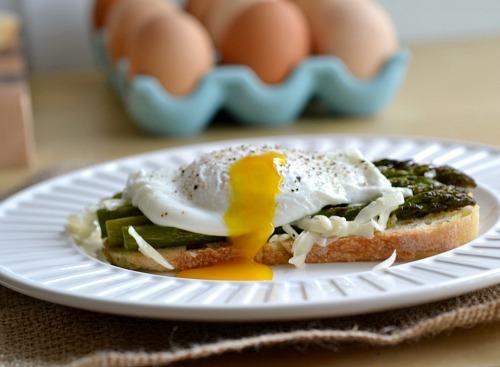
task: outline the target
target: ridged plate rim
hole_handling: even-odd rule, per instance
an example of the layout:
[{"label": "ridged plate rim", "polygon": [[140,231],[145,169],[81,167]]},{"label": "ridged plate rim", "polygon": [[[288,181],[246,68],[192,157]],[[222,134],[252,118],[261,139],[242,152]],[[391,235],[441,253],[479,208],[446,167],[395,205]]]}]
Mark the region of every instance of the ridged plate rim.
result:
[{"label": "ridged plate rim", "polygon": [[[112,297],[101,296],[77,290],[69,290],[60,284],[66,284],[56,277],[55,282],[47,284],[32,275],[29,271],[20,269],[4,258],[6,252],[2,245],[9,242],[0,240],[0,284],[25,294],[48,301],[84,309],[124,315],[172,319],[216,321],[243,321],[295,319],[346,315],[378,311],[433,301],[461,294],[498,283],[500,279],[500,252],[496,255],[495,250],[500,251],[500,229],[498,219],[500,183],[494,187],[494,178],[491,174],[478,181],[488,200],[494,200],[495,216],[491,229],[474,241],[464,246],[430,258],[394,267],[385,272],[374,273],[370,271],[331,277],[331,289],[327,292],[321,282],[330,280],[326,278],[299,280],[278,280],[270,282],[216,282],[166,278],[162,276],[130,271],[92,260],[90,267],[110,275],[111,284],[115,278],[118,285],[121,278],[127,280],[144,279],[145,284],[154,283],[160,295],[163,287],[177,295],[178,300],[170,303],[153,299],[134,300],[122,296]],[[319,142],[360,142],[400,146],[404,143],[424,147],[437,146],[450,156],[445,161],[453,161],[469,152],[487,154],[482,160],[495,167],[500,165],[500,149],[488,145],[422,137],[337,134],[293,135],[275,137],[271,136],[196,144],[136,155],[106,162],[63,175],[33,186],[14,195],[0,203],[0,232],[15,235],[15,230],[5,231],[6,220],[15,217],[7,212],[25,203],[35,205],[38,201],[34,197],[55,188],[65,188],[76,180],[83,180],[101,171],[116,172],[117,168],[153,161],[155,157],[166,156],[191,155],[196,151],[213,149],[223,145],[247,142],[272,142],[313,145]],[[260,292],[264,294],[261,302],[248,303],[240,302],[225,303],[218,299],[229,292],[228,298],[235,296],[230,292],[235,286],[237,292],[244,287],[254,289],[253,297]],[[422,278],[426,267],[440,261],[442,266],[433,269],[453,269],[456,276],[450,277],[430,271]],[[211,288],[218,291],[212,303],[193,303],[199,291],[209,293]],[[42,238],[61,232],[33,231],[42,237],[34,240],[44,243],[52,240]],[[416,281],[407,274],[408,268],[421,272]],[[83,265],[89,259],[79,251],[76,256]],[[20,246],[18,251],[20,256],[30,253]],[[343,294],[344,281],[351,282],[347,288],[349,292]],[[71,245],[60,249],[71,252]],[[421,279],[428,281],[434,277],[432,283],[422,283]],[[75,275],[85,276],[85,270]],[[166,286],[167,282],[173,286],[173,290]],[[430,151],[427,158],[437,153]],[[98,286],[100,278],[94,277]],[[281,294],[288,299],[279,299]],[[443,153],[434,158],[444,157]],[[55,203],[64,207],[65,203]]]}]

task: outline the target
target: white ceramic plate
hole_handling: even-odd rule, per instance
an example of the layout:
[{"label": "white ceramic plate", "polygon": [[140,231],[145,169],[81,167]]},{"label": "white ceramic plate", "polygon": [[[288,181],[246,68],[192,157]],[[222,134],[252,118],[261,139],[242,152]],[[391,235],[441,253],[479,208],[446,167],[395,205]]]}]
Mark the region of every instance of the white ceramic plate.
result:
[{"label": "white ceramic plate", "polygon": [[87,256],[63,232],[67,216],[97,202],[101,198],[123,189],[128,173],[139,168],[156,168],[167,162],[183,163],[190,161],[202,152],[241,142],[231,141],[160,151],[101,164],[41,183],[14,196],[0,204],[0,283],[10,288],[31,296],[53,302],[85,309],[125,315],[174,319],[205,320],[272,320],[347,315],[412,305],[450,297],[500,282],[500,216],[499,193],[500,150],[488,146],[462,144],[457,142],[393,137],[356,137],[333,135],[295,136],[245,140],[254,143],[267,142],[278,143],[284,146],[314,150],[325,150],[356,146],[370,159],[384,157],[411,158],[417,161],[452,165],[472,175],[480,184],[474,193],[481,207],[480,237],[468,244],[442,254],[419,261],[396,265],[385,271],[372,272],[373,263],[330,264],[310,265],[300,270],[287,266],[275,267],[275,280],[267,282],[243,282],[190,280],[131,271],[116,267]]}]

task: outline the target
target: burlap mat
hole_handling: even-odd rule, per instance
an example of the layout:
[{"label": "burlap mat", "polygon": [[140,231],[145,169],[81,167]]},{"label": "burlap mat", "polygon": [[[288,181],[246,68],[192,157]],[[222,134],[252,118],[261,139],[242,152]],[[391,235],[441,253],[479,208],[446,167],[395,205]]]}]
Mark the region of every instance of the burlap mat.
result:
[{"label": "burlap mat", "polygon": [[[294,322],[262,323],[209,323],[148,320],[101,314],[69,308],[33,299],[16,293],[0,286],[0,366],[43,366],[68,365],[76,367],[99,366],[135,366],[164,365],[247,349],[277,346],[317,346],[329,348],[347,343],[389,346],[433,335],[459,327],[467,327],[490,321],[500,320],[500,285],[445,301],[388,312],[351,317]],[[45,177],[53,173],[46,173],[35,180]]]}]

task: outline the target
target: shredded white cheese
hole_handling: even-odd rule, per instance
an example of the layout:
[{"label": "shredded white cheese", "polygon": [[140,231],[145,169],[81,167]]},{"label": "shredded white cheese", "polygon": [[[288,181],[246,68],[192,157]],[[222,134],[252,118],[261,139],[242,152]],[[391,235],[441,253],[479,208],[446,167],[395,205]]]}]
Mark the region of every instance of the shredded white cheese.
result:
[{"label": "shredded white cheese", "polygon": [[103,208],[110,210],[114,210],[126,203],[125,199],[104,199],[99,202],[98,207],[94,206],[88,208],[81,214],[72,214],[68,216],[68,220],[65,227],[66,232],[85,252],[91,256],[103,259],[102,251],[103,245],[103,241],[101,237],[101,230],[97,218],[97,210]]},{"label": "shredded white cheese", "polygon": [[298,237],[299,234],[297,232],[291,225],[287,224],[286,224],[282,226],[282,228],[289,237],[294,238],[294,239]]},{"label": "shredded white cheese", "polygon": [[300,267],[304,266],[306,257],[309,252],[318,239],[318,236],[308,231],[303,231],[295,240],[293,244],[293,251],[294,255],[289,261],[289,263],[294,265]]},{"label": "shredded white cheese", "polygon": [[318,215],[301,219],[294,224],[304,231],[296,237],[292,246],[293,256],[288,262],[296,266],[302,266],[305,262],[307,255],[315,243],[321,246],[326,246],[337,238],[355,235],[369,238],[373,237],[375,231],[385,231],[390,214],[402,204],[404,203],[404,196],[405,192],[401,190],[388,190],[383,192],[382,196],[372,202],[360,211],[353,221],[349,221],[342,217],[334,216],[329,218],[323,215]]},{"label": "shredded white cheese", "polygon": [[157,263],[165,268],[169,270],[173,270],[176,268],[166,260],[161,254],[142,238],[131,225],[128,229],[128,234],[134,238],[138,246],[139,251],[145,256],[150,258]]},{"label": "shredded white cheese", "polygon": [[376,265],[371,269],[374,271],[378,271],[387,269],[393,265],[397,258],[397,252],[395,249],[393,252],[387,259]]},{"label": "shredded white cheese", "polygon": [[268,241],[269,242],[271,243],[276,242],[281,242],[289,240],[291,238],[290,235],[286,234],[275,234],[270,237]]},{"label": "shredded white cheese", "polygon": [[105,198],[107,199],[102,199],[99,203],[99,208],[103,208],[112,211],[126,204],[128,202],[124,199],[120,198]]},{"label": "shredded white cheese", "polygon": [[65,227],[66,232],[73,238],[78,245],[82,247],[87,254],[94,257],[98,257],[103,246],[103,241],[102,241],[100,228],[98,224],[95,208],[89,208],[82,215],[72,214],[68,217],[68,221]]}]

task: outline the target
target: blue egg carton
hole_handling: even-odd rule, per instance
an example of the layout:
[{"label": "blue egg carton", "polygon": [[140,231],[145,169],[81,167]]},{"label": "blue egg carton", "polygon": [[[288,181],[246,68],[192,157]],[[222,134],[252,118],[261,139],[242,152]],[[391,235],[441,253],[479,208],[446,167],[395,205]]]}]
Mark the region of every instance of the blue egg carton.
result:
[{"label": "blue egg carton", "polygon": [[399,50],[387,61],[378,74],[369,80],[361,80],[354,77],[339,58],[332,56],[313,56],[308,58],[297,67],[284,82],[278,85],[264,84],[248,66],[219,65],[201,80],[197,88],[188,95],[181,97],[171,96],[154,77],[143,75],[136,76],[132,79],[127,78],[128,64],[124,58],[114,66],[106,49],[104,34],[97,32],[94,36],[93,44],[98,61],[107,73],[111,84],[126,107],[127,111],[138,126],[151,133],[159,135],[187,136],[197,134],[206,128],[216,113],[222,109],[228,112],[242,125],[268,127],[287,125],[296,120],[314,96],[322,101],[332,113],[353,116],[369,115],[378,112],[390,102],[396,93],[405,77],[409,59],[409,51]]}]

